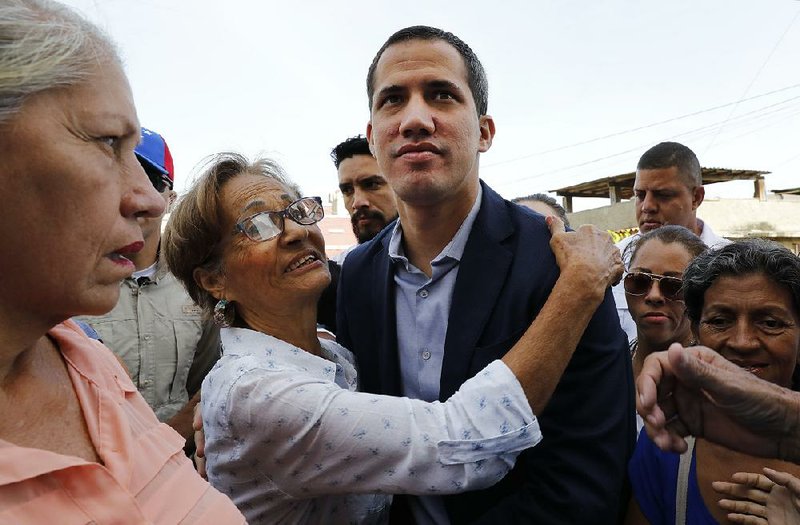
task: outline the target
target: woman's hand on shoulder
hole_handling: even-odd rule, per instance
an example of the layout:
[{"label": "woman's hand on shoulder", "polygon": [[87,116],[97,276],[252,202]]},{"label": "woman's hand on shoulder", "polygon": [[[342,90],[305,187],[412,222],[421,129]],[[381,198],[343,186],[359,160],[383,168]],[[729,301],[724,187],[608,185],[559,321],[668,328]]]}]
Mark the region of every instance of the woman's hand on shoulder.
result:
[{"label": "woman's hand on shoulder", "polygon": [[547,216],[546,221],[551,232],[550,245],[562,275],[568,274],[570,278],[575,280],[577,286],[585,287],[596,290],[603,294],[608,287],[620,281],[624,268],[619,250],[613,243],[609,234],[593,225],[582,225],[575,231],[570,232],[566,231],[563,222],[555,216]]}]

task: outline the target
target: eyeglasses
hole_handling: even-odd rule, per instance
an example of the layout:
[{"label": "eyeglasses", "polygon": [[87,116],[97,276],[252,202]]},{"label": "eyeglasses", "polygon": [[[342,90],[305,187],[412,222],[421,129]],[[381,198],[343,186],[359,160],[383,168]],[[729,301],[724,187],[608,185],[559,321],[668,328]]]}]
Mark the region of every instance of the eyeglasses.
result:
[{"label": "eyeglasses", "polygon": [[661,294],[667,299],[675,301],[683,301],[683,279],[644,272],[633,272],[627,274],[624,278],[624,289],[627,294],[635,296],[645,296],[651,289],[654,281],[658,281]]},{"label": "eyeglasses", "polygon": [[298,224],[308,226],[319,222],[324,216],[321,197],[305,197],[291,203],[283,211],[263,211],[250,216],[235,225],[235,232],[242,232],[250,239],[256,242],[267,241],[281,234],[284,230],[284,218],[288,218]]}]

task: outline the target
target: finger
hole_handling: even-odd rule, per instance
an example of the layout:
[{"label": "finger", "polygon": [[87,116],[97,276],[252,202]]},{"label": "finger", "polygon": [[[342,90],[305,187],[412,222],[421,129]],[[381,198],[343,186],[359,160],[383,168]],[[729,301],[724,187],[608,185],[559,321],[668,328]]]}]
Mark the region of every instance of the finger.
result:
[{"label": "finger", "polygon": [[559,218],[555,216],[547,216],[545,219],[551,233],[551,237],[559,233],[564,233],[566,230],[563,221]]},{"label": "finger", "polygon": [[746,500],[764,506],[766,505],[770,490],[764,490],[756,488],[746,484],[716,481],[712,483],[712,488],[717,492],[733,500]]},{"label": "finger", "polygon": [[732,513],[729,513],[727,516],[728,520],[732,523],[743,525],[768,525],[768,521],[766,519],[756,516]]},{"label": "finger", "polygon": [[197,431],[202,429],[202,402],[198,401],[194,408],[193,414],[192,425],[193,430]]},{"label": "finger", "polygon": [[767,478],[776,484],[785,487],[791,491],[795,497],[800,497],[800,479],[788,473],[777,471],[764,466],[763,471]]},{"label": "finger", "polygon": [[720,507],[728,513],[732,513],[766,518],[767,514],[766,506],[749,501],[730,499],[721,499],[718,503]]},{"label": "finger", "polygon": [[746,472],[737,472],[732,475],[732,480],[736,483],[747,485],[749,487],[758,489],[762,491],[769,492],[774,486],[776,484],[763,474]]}]

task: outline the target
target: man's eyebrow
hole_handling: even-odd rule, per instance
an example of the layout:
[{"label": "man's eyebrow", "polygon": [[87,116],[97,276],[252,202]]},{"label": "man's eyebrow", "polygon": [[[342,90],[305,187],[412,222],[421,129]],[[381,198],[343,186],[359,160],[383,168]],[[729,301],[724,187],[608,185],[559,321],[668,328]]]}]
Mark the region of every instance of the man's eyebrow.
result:
[{"label": "man's eyebrow", "polygon": [[462,91],[459,85],[450,81],[446,80],[433,80],[427,83],[429,88],[440,89],[444,88],[456,91]]},{"label": "man's eyebrow", "polygon": [[380,97],[384,96],[388,94],[392,94],[401,92],[406,89],[399,85],[390,85],[382,88],[376,93],[376,97]]}]

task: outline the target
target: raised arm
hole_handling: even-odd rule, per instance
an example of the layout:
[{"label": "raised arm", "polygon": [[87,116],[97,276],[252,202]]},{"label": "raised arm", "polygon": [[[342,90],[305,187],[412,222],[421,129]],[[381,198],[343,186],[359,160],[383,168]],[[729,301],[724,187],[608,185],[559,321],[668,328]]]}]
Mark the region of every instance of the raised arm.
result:
[{"label": "raised arm", "polygon": [[[552,235],[550,243],[561,273],[547,301],[527,331],[502,359],[518,379],[534,412],[541,415],[573,354],[587,326],[609,287],[619,280],[624,269],[619,251],[613,244],[609,234],[593,226],[583,225],[575,232],[566,232],[562,221],[556,217],[546,217]],[[565,329],[564,319],[569,319],[569,329]]]}]

